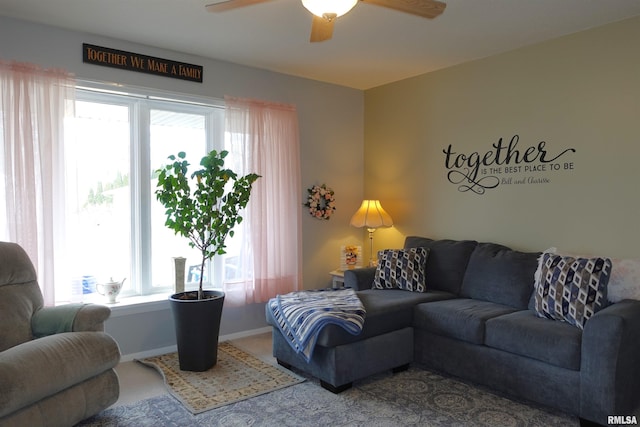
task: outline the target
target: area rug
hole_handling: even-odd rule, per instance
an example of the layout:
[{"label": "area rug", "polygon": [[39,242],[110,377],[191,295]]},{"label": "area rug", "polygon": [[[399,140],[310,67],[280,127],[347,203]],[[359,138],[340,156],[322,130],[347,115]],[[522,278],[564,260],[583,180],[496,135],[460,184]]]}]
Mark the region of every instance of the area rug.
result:
[{"label": "area rug", "polygon": [[199,372],[181,371],[179,367],[178,353],[171,353],[139,360],[137,361],[154,368],[160,372],[170,393],[184,405],[191,413],[196,414],[296,384],[306,380],[279,366],[267,363],[248,353],[228,342],[221,342],[218,347],[218,357],[216,365],[207,371]]},{"label": "area rug", "polygon": [[185,409],[174,399],[166,395],[142,401],[132,405],[110,408],[79,425],[96,427],[117,426],[125,427],[142,426],[365,426],[390,427],[404,426],[517,427],[578,427],[580,422],[577,418],[558,411],[510,399],[496,394],[487,389],[421,368],[412,366],[408,371],[396,374],[385,373],[354,383],[354,387],[340,394],[334,394],[320,387],[317,380],[310,378],[305,382],[276,391],[195,415]]}]

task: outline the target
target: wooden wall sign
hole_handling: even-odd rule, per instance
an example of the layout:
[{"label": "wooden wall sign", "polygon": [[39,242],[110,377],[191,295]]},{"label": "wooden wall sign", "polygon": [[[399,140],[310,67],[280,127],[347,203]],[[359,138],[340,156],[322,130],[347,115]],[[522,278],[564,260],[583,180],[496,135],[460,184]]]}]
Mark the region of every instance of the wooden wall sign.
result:
[{"label": "wooden wall sign", "polygon": [[201,66],[155,57],[124,51],[83,43],[83,62],[98,65],[157,75],[202,83],[203,79],[203,67]]}]

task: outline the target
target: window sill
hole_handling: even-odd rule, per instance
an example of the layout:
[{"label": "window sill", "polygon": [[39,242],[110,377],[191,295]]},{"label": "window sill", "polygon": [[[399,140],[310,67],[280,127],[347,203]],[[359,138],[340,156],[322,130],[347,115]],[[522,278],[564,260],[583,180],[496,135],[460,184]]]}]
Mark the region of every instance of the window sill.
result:
[{"label": "window sill", "polygon": [[168,298],[173,293],[161,293],[143,296],[119,297],[117,302],[113,304],[105,302],[106,298],[101,295],[97,295],[85,296],[83,303],[92,303],[105,305],[111,309],[111,317],[117,317],[149,312],[165,310],[169,309]]}]

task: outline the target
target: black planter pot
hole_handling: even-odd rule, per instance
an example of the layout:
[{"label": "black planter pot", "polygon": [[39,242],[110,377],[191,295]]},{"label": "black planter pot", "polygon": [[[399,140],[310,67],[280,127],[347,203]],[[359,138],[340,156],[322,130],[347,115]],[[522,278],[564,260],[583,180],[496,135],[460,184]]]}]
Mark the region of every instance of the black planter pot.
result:
[{"label": "black planter pot", "polygon": [[194,292],[183,292],[172,295],[169,299],[174,318],[180,367],[181,370],[199,372],[208,370],[216,364],[217,360],[218,341],[221,318],[225,294],[219,291],[203,291],[206,298],[201,300],[193,299],[180,299],[186,294],[194,294]]}]

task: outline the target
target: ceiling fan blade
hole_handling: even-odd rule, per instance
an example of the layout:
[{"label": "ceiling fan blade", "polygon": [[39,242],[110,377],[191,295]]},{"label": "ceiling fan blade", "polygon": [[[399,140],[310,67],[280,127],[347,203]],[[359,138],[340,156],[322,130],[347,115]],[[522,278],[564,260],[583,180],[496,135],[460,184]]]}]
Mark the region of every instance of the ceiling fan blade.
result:
[{"label": "ceiling fan blade", "polygon": [[314,15],[313,17],[311,33],[310,40],[312,42],[321,42],[332,38],[333,30],[335,19],[331,19],[331,20],[319,17]]},{"label": "ceiling fan blade", "polygon": [[223,12],[229,10],[260,3],[264,3],[272,0],[217,0],[212,3],[205,6],[206,10],[210,12]]},{"label": "ceiling fan blade", "polygon": [[432,19],[442,14],[446,7],[445,3],[435,0],[360,0],[366,3],[373,4],[404,12],[415,15],[421,16],[427,18]]}]

